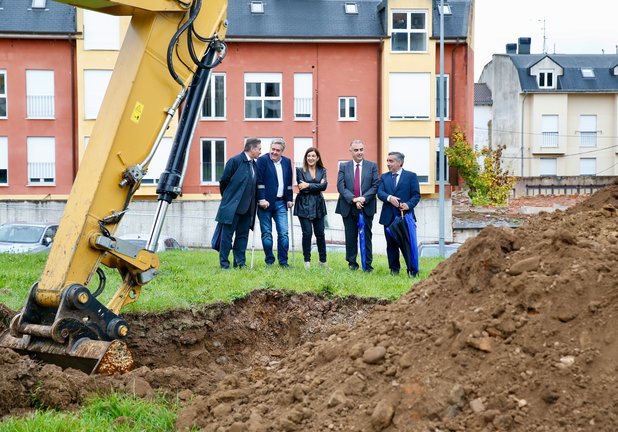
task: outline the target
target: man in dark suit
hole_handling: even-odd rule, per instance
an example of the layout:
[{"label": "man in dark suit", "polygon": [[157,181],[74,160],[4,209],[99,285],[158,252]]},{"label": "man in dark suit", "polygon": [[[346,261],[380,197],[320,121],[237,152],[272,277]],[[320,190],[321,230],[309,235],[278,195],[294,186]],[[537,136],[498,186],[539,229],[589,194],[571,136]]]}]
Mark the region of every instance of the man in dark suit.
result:
[{"label": "man in dark suit", "polygon": [[342,216],[344,227],[346,246],[346,259],[350,270],[357,270],[359,266],[357,262],[358,246],[358,223],[359,215],[363,214],[365,225],[364,229],[365,241],[366,271],[370,273],[373,269],[372,265],[372,223],[376,210],[376,196],[379,180],[377,167],[376,163],[364,160],[364,143],[360,140],[353,140],[350,145],[349,150],[352,156],[352,160],[340,164],[337,181],[337,186],[339,197],[336,207],[336,213]]},{"label": "man in dark suit", "polygon": [[292,167],[291,160],[283,155],[285,148],[285,140],[277,138],[272,141],[269,154],[262,155],[257,161],[258,182],[257,187],[258,207],[258,217],[260,222],[261,236],[266,265],[272,265],[275,260],[273,252],[273,244],[272,221],[274,220],[277,232],[277,256],[280,267],[288,267],[288,252],[289,248],[288,225],[288,209],[293,206],[292,174]]},{"label": "man in dark suit", "polygon": [[233,255],[234,259],[233,266],[241,268],[246,267],[246,252],[249,231],[254,222],[256,209],[257,177],[257,171],[254,160],[261,154],[261,141],[256,138],[247,138],[243,152],[230,159],[226,164],[220,181],[221,203],[216,216],[216,221],[221,224],[221,241],[219,255],[221,269],[230,269],[229,253],[232,248],[232,238],[235,233],[233,249]]},{"label": "man in dark suit", "polygon": [[[380,216],[379,223],[384,225],[385,234],[387,245],[387,254],[390,272],[394,275],[398,274],[400,270],[399,253],[399,246],[391,236],[386,232],[386,228],[394,221],[397,216],[400,216],[402,211],[406,213],[410,211],[415,221],[414,207],[420,202],[420,189],[417,175],[413,172],[404,170],[402,167],[404,162],[404,155],[399,152],[389,152],[387,159],[387,165],[389,172],[383,174],[379,185],[377,194],[379,199],[384,202]],[[413,269],[407,269],[409,276],[413,276]]]}]

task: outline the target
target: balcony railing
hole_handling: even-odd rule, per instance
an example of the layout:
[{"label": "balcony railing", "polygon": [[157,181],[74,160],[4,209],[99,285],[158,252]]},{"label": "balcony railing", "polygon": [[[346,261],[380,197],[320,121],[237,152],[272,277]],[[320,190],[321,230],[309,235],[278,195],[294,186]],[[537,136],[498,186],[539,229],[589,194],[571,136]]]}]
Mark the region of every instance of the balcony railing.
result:
[{"label": "balcony railing", "polygon": [[559,147],[559,139],[558,132],[542,132],[542,140],[541,147],[546,148],[555,148]]},{"label": "balcony railing", "polygon": [[295,118],[299,118],[310,119],[312,116],[312,98],[294,98],[294,112]]},{"label": "balcony railing", "polygon": [[580,132],[580,146],[583,147],[596,147],[597,143],[597,132],[595,131],[593,132]]},{"label": "balcony railing", "polygon": [[55,162],[28,162],[28,177],[30,183],[55,183]]},{"label": "balcony railing", "polygon": [[54,109],[54,96],[27,96],[27,114],[28,118],[54,118],[55,114]]}]

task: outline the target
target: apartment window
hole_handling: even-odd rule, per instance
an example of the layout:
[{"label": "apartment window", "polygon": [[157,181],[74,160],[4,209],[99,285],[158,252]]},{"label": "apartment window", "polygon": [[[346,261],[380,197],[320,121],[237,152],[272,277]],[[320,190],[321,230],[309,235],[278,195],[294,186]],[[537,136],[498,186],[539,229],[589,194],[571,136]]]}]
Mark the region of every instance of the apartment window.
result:
[{"label": "apartment window", "polygon": [[0,185],[8,185],[8,137],[0,137]]},{"label": "apartment window", "polygon": [[[436,182],[440,182],[440,172],[439,168],[440,154],[440,139],[439,137],[435,141],[436,155],[435,178]],[[448,157],[445,150],[449,147],[449,138],[445,136],[444,141],[444,149],[445,151],[443,157],[444,157],[445,177],[445,182],[449,182],[449,172]]]},{"label": "apartment window", "polygon": [[580,158],[580,175],[585,176],[592,176],[596,175],[596,158]]},{"label": "apartment window", "polygon": [[356,2],[346,2],[344,5],[344,9],[346,14],[358,14],[358,6]]},{"label": "apartment window", "polygon": [[427,11],[411,10],[413,11],[393,11],[391,15],[391,51],[396,52],[427,52],[427,47],[428,32],[427,23]]},{"label": "apartment window", "polygon": [[559,148],[559,140],[558,131],[559,119],[558,115],[542,115],[541,123],[542,131],[542,135],[541,148]]},{"label": "apartment window", "polygon": [[429,120],[430,116],[430,73],[389,73],[389,116],[391,120]]},{"label": "apartment window", "polygon": [[294,167],[301,168],[303,167],[303,161],[305,153],[307,149],[313,146],[313,139],[310,137],[294,137],[294,157],[293,161]]},{"label": "apartment window", "polygon": [[0,118],[7,118],[8,114],[7,107],[7,89],[6,70],[0,70]]},{"label": "apartment window", "polygon": [[538,84],[539,88],[555,88],[554,79],[554,70],[544,69],[546,70],[541,70],[538,75]]},{"label": "apartment window", "polygon": [[[449,75],[443,75],[444,83],[443,81],[444,101],[444,110],[443,114],[445,119],[449,119],[450,93],[450,88]],[[439,90],[440,86],[440,77],[438,74],[436,77],[436,117],[439,118],[440,116],[440,94]]]},{"label": "apartment window", "polygon": [[169,137],[163,137],[147,169],[147,171],[142,180],[142,185],[156,185],[165,169],[166,169],[173,142],[173,139]]},{"label": "apartment window", "polygon": [[111,70],[84,70],[84,93],[85,119],[87,120],[96,119],[110,80],[112,72]]},{"label": "apartment window", "polygon": [[339,97],[339,120],[344,121],[357,120],[357,97]]},{"label": "apartment window", "polygon": [[580,125],[579,129],[580,139],[580,147],[596,147],[597,143],[597,115],[580,115]]},{"label": "apartment window", "polygon": [[46,6],[46,0],[32,0],[32,9],[44,9]]},{"label": "apartment window", "polygon": [[312,115],[313,100],[312,96],[313,94],[312,73],[296,73],[294,76],[294,116],[295,120],[312,120]]},{"label": "apartment window", "polygon": [[590,68],[581,68],[581,73],[583,78],[595,78],[595,76],[594,69]]},{"label": "apartment window", "polygon": [[277,120],[281,120],[282,116],[282,94],[281,89],[282,77],[282,73],[245,73],[245,119],[250,120],[254,119]]},{"label": "apartment window", "polygon": [[55,137],[27,137],[27,143],[28,173],[29,185],[49,185],[55,183]]},{"label": "apartment window", "polygon": [[47,119],[54,118],[54,71],[44,70],[26,70],[27,118]]},{"label": "apartment window", "polygon": [[539,176],[557,176],[557,158],[541,158],[540,161]]},{"label": "apartment window", "polygon": [[256,14],[263,14],[264,12],[264,3],[261,1],[253,1],[250,3],[250,7],[251,13]]},{"label": "apartment window", "polygon": [[215,183],[219,181],[223,173],[226,157],[226,143],[225,139],[219,138],[208,138],[201,140],[201,180],[202,184],[207,183]]},{"label": "apartment window", "polygon": [[430,139],[423,137],[390,137],[388,151],[397,151],[403,153],[405,157],[404,164],[404,169],[416,172],[419,183],[429,184],[431,164],[431,158]]},{"label": "apartment window", "polygon": [[202,116],[203,119],[212,119],[223,120],[226,116],[226,77],[225,73],[213,73],[210,80],[203,103]]},{"label": "apartment window", "polygon": [[84,50],[119,50],[120,46],[120,17],[87,10],[83,10],[83,26]]}]

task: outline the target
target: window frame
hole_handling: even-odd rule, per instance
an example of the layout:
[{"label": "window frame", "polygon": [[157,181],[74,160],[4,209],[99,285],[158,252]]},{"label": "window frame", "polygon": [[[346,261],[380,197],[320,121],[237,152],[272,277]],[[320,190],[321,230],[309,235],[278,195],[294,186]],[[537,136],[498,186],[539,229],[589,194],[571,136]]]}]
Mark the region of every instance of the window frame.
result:
[{"label": "window frame", "polygon": [[[244,73],[244,121],[283,121],[283,74],[280,72],[276,72],[270,73],[267,72],[263,73]],[[262,117],[247,117],[247,103],[252,101],[260,101],[261,103]],[[279,117],[264,117],[266,111],[265,106],[266,102],[279,102]],[[260,96],[247,96],[247,84],[260,84]],[[266,86],[269,84],[278,84],[279,94],[276,96],[266,96]]]},{"label": "window frame", "polygon": [[[579,175],[582,176],[596,176],[596,170],[597,170],[596,166],[597,158],[580,158],[579,163]],[[582,167],[583,169],[582,164],[586,162],[587,163],[591,162],[592,161],[593,163],[593,168],[590,173],[584,173]]]},{"label": "window frame", "polygon": [[[300,72],[298,73],[294,73],[294,121],[312,121],[314,116],[313,115],[313,74],[309,72],[307,73]],[[305,89],[303,85],[301,77],[306,77],[309,76],[309,97],[300,97],[305,94]],[[308,99],[309,114],[301,113],[299,108],[303,99]]]},{"label": "window frame", "polygon": [[0,74],[3,78],[4,88],[4,92],[0,94],[0,100],[4,99],[5,103],[5,114],[3,115],[0,114],[0,119],[7,119],[8,117],[8,81],[7,77],[8,75],[6,70],[4,69],[0,69]]},{"label": "window frame", "polygon": [[[540,158],[539,163],[539,176],[542,177],[555,177],[559,174],[557,174],[558,170],[557,158]],[[553,161],[553,168],[554,168],[552,173],[545,173],[541,170],[545,167],[543,167],[543,161]]]},{"label": "window frame", "polygon": [[[219,73],[212,73],[208,88],[203,100],[201,112],[201,120],[208,121],[219,121],[227,119],[227,77],[225,72],[221,72]],[[223,116],[216,116],[216,101],[217,103],[216,84],[217,78],[223,78]],[[207,103],[210,103],[210,108],[213,115],[207,116],[205,112]],[[210,100],[208,100],[209,96],[210,91]],[[211,97],[214,93],[215,97]]]},{"label": "window frame", "polygon": [[[556,89],[556,74],[554,69],[540,69],[537,78],[537,82],[539,89]],[[551,78],[551,84],[547,85],[548,78]]]},{"label": "window frame", "polygon": [[431,121],[431,73],[427,72],[390,72],[388,77],[389,95],[389,100],[388,115],[390,121]]},{"label": "window frame", "polygon": [[[148,169],[141,182],[141,186],[148,187],[157,186],[160,179],[167,166],[167,164],[173,145],[173,137],[162,137],[161,141],[148,166]],[[158,169],[158,171],[153,173],[153,169]]]},{"label": "window frame", "polygon": [[[36,187],[41,186],[55,186],[57,178],[56,168],[56,138],[52,136],[29,136],[26,138],[27,156],[27,173],[28,179],[27,186],[32,186]],[[53,161],[49,162],[31,162],[35,153],[39,157],[42,152],[31,150],[31,144],[33,145],[38,142],[45,142],[44,140],[48,140],[46,142],[51,143],[53,152]],[[53,177],[38,177],[38,181],[33,181],[32,170],[35,168],[30,164],[51,164],[51,167],[46,167],[53,171]]]},{"label": "window frame", "polygon": [[[47,69],[26,69],[26,118],[32,120],[36,120],[40,119],[44,120],[55,119],[55,71]],[[30,93],[32,85],[36,87],[42,82],[41,78],[43,74],[47,75],[47,78],[51,77],[51,86],[38,94],[38,92]],[[35,79],[34,75],[38,73],[41,74]]]},{"label": "window frame", "polygon": [[[227,159],[227,138],[219,137],[214,138],[210,137],[202,137],[200,140],[200,185],[218,185],[220,176],[217,176],[217,158],[216,145],[212,145],[218,141],[223,141],[223,157],[222,161],[223,165],[221,168],[221,173],[223,172],[223,168]],[[210,161],[212,173],[211,180],[204,180],[204,167],[205,163],[203,158],[204,152],[204,144],[208,142],[210,145],[211,161]]]},{"label": "window frame", "polygon": [[[340,96],[338,99],[338,121],[358,121],[358,98],[355,96]],[[354,100],[354,116],[350,116],[350,101]],[[343,100],[345,103],[344,108],[343,108],[345,112],[345,116],[341,117],[341,103]]]},{"label": "window frame", "polygon": [[[450,120],[450,74],[444,74],[445,86],[445,109],[446,113],[444,117],[445,120]],[[439,86],[440,74],[436,74],[436,119],[440,119],[439,106]]]},{"label": "window frame", "polygon": [[[390,51],[392,53],[428,53],[429,47],[429,42],[428,11],[421,9],[392,9],[390,15],[390,34],[391,38]],[[394,44],[396,40],[393,34],[407,34],[407,50],[394,50]],[[424,34],[424,49],[420,50],[412,50],[412,34]],[[420,14],[424,15],[424,29],[413,29],[411,24],[412,20],[412,14]],[[406,29],[396,29],[394,25],[394,15],[406,13]]]},{"label": "window frame", "polygon": [[[540,148],[559,148],[559,115],[555,114],[542,114],[541,117],[541,139]],[[550,126],[550,119],[555,119],[555,130],[546,130],[546,126]],[[548,129],[554,129],[553,127]]]},{"label": "window frame", "polygon": [[[6,181],[1,181],[2,176],[0,175],[0,186],[9,186],[9,175],[8,152],[8,136],[0,136],[0,173],[4,170],[6,171]],[[6,167],[2,167],[5,163]]]},{"label": "window frame", "polygon": [[[598,139],[598,116],[595,114],[580,114],[579,117],[579,148],[597,148]],[[586,127],[587,123],[594,124],[593,129],[589,131]],[[587,118],[589,121],[585,121]]]},{"label": "window frame", "polygon": [[414,136],[406,137],[388,137],[388,152],[394,151],[398,151],[404,154],[404,169],[417,173],[419,184],[424,185],[432,184],[431,177],[432,162],[431,147],[431,141],[430,137]]}]

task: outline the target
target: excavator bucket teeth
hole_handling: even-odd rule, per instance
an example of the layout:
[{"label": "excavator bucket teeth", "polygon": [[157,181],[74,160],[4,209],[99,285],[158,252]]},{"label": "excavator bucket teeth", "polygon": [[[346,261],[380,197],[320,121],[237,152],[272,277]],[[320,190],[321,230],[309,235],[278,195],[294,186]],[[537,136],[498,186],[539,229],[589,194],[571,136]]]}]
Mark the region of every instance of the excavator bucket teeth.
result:
[{"label": "excavator bucket teeth", "polygon": [[22,354],[27,354],[32,357],[48,363],[52,363],[64,368],[74,368],[89,374],[106,374],[125,373],[132,369],[134,364],[132,355],[125,342],[119,340],[109,341],[103,341],[86,338],[79,339],[69,346],[60,344],[50,339],[25,335],[21,338],[17,338],[10,335],[9,331],[5,331],[0,337],[0,347],[10,348]]}]

